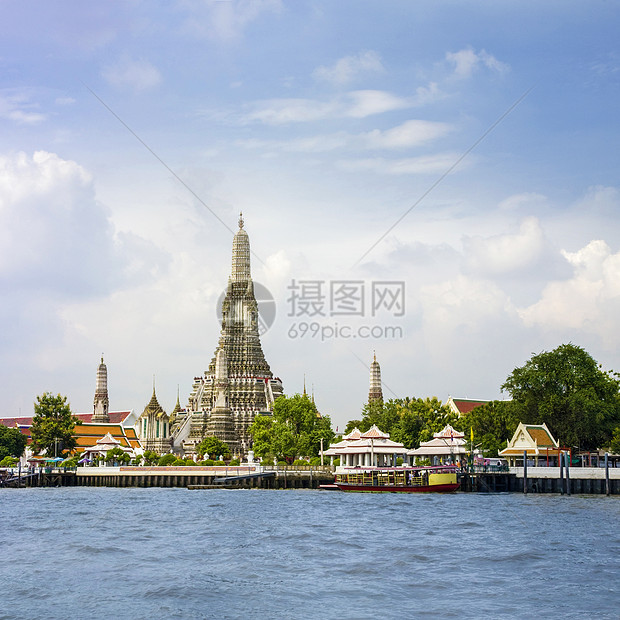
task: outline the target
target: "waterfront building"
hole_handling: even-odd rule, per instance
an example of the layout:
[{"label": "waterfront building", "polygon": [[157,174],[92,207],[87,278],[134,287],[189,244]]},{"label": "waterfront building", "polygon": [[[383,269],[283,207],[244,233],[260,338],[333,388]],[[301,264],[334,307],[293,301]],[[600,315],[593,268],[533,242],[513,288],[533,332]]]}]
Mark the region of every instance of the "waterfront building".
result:
[{"label": "waterfront building", "polygon": [[370,383],[368,400],[369,404],[376,403],[382,404],[383,400],[381,376],[381,370],[376,358],[376,353],[373,356],[373,361],[370,367]]},{"label": "waterfront building", "polygon": [[152,450],[159,454],[164,454],[170,452],[172,445],[172,439],[170,430],[169,417],[159,403],[156,395],[155,386],[153,386],[153,393],[151,399],[138,419],[138,434],[141,443],[144,450]]},{"label": "waterfront building", "polygon": [[524,424],[520,422],[512,437],[508,442],[507,447],[499,452],[499,456],[507,459],[510,467],[516,467],[518,462],[519,466],[523,466],[524,451],[527,456],[528,464],[532,466],[558,466],[561,449],[558,442],[552,435],[546,424],[537,425],[529,424]]},{"label": "waterfront building", "polygon": [[117,448],[128,454],[133,459],[136,455],[136,448],[123,441],[124,438],[114,437],[110,431],[102,437],[96,440],[95,445],[85,448],[81,453],[82,458],[90,461],[94,461],[98,458],[101,457],[105,458],[110,450]]},{"label": "waterfront building", "polygon": [[421,459],[428,459],[432,465],[453,464],[465,461],[467,457],[466,441],[463,433],[454,429],[451,425],[447,424],[440,432],[434,433],[432,441],[422,442],[419,447],[411,452],[415,462]]},{"label": "waterfront building", "polygon": [[389,434],[383,432],[374,424],[369,430],[363,433],[356,427],[338,442],[330,445],[329,449],[324,452],[324,456],[329,456],[332,466],[335,458],[340,458],[340,467],[369,467],[396,466],[397,458],[402,458],[404,463],[408,463],[410,451],[406,449],[402,443],[395,442],[389,438]]},{"label": "waterfront building", "polygon": [[190,454],[195,453],[197,444],[206,436],[215,436],[228,444],[234,456],[244,456],[253,444],[248,430],[257,414],[270,414],[275,400],[283,391],[281,380],[274,376],[265,358],[259,337],[258,306],[255,296],[250,266],[250,242],[240,215],[238,232],[234,235],[232,249],[232,267],[222,307],[221,331],[214,355],[208,367],[201,375],[194,378],[187,411],[184,415],[177,413],[172,431],[174,450]]}]

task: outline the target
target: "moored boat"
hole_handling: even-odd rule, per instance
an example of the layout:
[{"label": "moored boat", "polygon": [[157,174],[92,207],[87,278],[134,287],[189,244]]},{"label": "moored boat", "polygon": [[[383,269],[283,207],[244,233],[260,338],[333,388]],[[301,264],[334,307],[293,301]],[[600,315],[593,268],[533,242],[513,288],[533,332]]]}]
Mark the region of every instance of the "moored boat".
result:
[{"label": "moored boat", "polygon": [[342,491],[359,492],[398,492],[402,493],[423,492],[439,492],[443,493],[456,491],[459,487],[456,466],[439,466],[437,467],[384,467],[348,468],[337,472],[333,486]]}]

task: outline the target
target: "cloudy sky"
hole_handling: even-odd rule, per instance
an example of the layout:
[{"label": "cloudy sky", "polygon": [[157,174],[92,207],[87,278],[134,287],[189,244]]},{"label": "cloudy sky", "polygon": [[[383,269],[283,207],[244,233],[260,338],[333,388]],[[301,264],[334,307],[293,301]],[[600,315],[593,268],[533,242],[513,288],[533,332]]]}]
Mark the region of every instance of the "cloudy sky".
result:
[{"label": "cloudy sky", "polygon": [[339,426],[358,415],[368,393],[368,366],[375,350],[382,367],[385,396],[500,398],[504,378],[533,354],[570,341],[584,347],[607,369],[620,369],[620,194],[619,190],[620,8],[611,2],[515,2],[196,0],[86,3],[6,0],[0,7],[0,416],[29,415],[36,395],[48,390],[68,395],[74,411],[91,411],[97,365],[103,352],[108,368],[111,409],[143,409],[150,398],[154,376],[161,405],[171,410],[179,388],[182,404],[213,355],[219,332],[215,306],[229,275],[232,236],[241,210],[253,249],[253,275],[275,298],[276,317],[262,341],[266,357],[289,394],[314,387],[317,404]]}]

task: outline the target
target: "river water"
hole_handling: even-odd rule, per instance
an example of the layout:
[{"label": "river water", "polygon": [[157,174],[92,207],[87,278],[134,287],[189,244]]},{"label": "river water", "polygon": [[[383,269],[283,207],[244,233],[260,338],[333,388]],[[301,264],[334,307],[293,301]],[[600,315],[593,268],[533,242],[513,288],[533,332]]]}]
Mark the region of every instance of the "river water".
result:
[{"label": "river water", "polygon": [[2,538],[0,558],[0,619],[174,619],[437,618],[531,618],[543,615],[558,618],[620,618],[620,498],[507,494],[454,494],[450,495],[356,494],[322,491],[212,490],[83,488],[7,489],[0,491]]}]

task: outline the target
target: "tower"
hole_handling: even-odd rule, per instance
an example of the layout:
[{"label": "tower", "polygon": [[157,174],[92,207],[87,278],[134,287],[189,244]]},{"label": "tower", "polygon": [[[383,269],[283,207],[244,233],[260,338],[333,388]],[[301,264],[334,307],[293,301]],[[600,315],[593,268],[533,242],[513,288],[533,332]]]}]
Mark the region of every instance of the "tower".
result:
[{"label": "tower", "polygon": [[380,366],[376,359],[376,353],[373,356],[373,361],[370,366],[370,380],[369,399],[369,404],[374,402],[383,403],[382,387]]},{"label": "tower", "polygon": [[242,215],[239,217],[239,228],[233,238],[231,271],[223,304],[220,335],[215,354],[208,367],[201,376],[195,377],[189,400],[188,415],[191,415],[191,425],[188,436],[183,443],[183,451],[192,453],[204,436],[214,435],[229,445],[234,456],[245,454],[251,447],[251,439],[248,430],[258,412],[269,413],[276,398],[282,394],[282,384],[279,378],[274,377],[264,355],[259,335],[258,310],[250,268],[250,245]]},{"label": "tower", "polygon": [[91,420],[92,423],[109,423],[109,400],[107,386],[107,368],[101,356],[101,364],[98,366],[97,373],[96,386],[94,398],[94,405],[93,414]]}]

